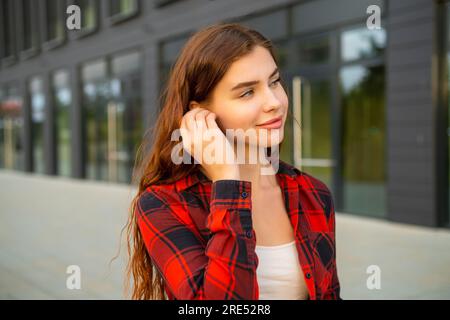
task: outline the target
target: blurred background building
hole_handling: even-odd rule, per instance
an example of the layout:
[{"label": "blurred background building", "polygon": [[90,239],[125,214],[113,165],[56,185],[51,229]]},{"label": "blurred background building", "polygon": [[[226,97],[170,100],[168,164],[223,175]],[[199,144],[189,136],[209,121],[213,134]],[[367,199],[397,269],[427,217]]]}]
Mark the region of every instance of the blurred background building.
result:
[{"label": "blurred background building", "polygon": [[[74,1],[52,0],[0,0],[0,172],[19,172],[49,179],[59,177],[76,180],[98,181],[119,186],[129,186],[136,152],[146,130],[154,124],[159,108],[158,99],[171,67],[189,36],[203,27],[218,22],[238,22],[256,29],[274,42],[292,113],[301,121],[301,135],[292,118],[287,124],[282,158],[325,182],[333,192],[336,210],[352,215],[422,226],[448,228],[450,218],[449,121],[450,1],[420,0],[184,0],[94,0]],[[67,8],[72,3],[81,7],[82,30],[72,32],[66,28]],[[369,5],[377,5],[381,10],[381,28],[372,30],[366,26]],[[301,91],[301,104],[293,98]]]}]

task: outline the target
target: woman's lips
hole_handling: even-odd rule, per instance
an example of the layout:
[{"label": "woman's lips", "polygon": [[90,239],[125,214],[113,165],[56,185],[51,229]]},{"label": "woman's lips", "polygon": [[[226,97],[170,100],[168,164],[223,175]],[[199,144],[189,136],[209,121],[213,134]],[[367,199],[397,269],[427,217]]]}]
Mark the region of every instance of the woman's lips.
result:
[{"label": "woman's lips", "polygon": [[279,120],[275,122],[270,123],[270,124],[262,125],[258,125],[256,126],[260,128],[273,129],[277,129],[281,128],[282,124],[282,119]]}]

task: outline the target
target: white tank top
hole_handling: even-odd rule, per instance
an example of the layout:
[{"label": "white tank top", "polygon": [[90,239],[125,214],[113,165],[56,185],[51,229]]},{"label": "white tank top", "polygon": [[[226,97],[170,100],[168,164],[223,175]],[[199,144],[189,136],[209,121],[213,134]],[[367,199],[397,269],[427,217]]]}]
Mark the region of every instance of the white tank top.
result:
[{"label": "white tank top", "polygon": [[309,294],[306,286],[302,269],[298,259],[298,254],[295,240],[289,243],[273,246],[262,246],[256,245],[255,251],[258,257],[257,275],[257,279],[259,287],[259,300],[278,300],[282,299],[289,300],[301,300],[308,299]]}]

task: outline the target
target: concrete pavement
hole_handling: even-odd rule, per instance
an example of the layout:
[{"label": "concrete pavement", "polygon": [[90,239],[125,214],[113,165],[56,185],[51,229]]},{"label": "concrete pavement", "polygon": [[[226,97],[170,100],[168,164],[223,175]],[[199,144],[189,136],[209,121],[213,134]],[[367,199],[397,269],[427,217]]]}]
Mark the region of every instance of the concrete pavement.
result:
[{"label": "concrete pavement", "polygon": [[[108,267],[109,260],[116,254],[119,247],[119,234],[126,221],[130,202],[135,192],[130,186],[46,176],[4,170],[0,170],[0,299],[123,299],[123,275],[126,259],[126,252],[123,241],[120,257]],[[450,230],[429,228],[406,225],[375,219],[354,216],[338,212],[336,216],[337,252],[338,271],[344,299],[450,299]],[[66,288],[67,270],[68,265],[78,265],[81,270],[81,290],[70,290]],[[380,289],[369,290],[365,284],[369,275],[366,271],[369,265],[377,265],[381,270]]]}]

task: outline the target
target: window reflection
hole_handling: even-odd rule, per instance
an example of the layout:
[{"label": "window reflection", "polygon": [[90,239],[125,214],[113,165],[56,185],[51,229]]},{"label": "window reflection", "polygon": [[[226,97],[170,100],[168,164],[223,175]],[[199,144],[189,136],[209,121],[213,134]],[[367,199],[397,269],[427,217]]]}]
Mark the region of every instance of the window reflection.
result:
[{"label": "window reflection", "polygon": [[330,53],[329,34],[325,35],[303,40],[298,42],[297,46],[298,54],[296,57],[298,59],[297,62],[301,65],[311,65],[325,63],[329,62],[330,57]]},{"label": "window reflection", "polygon": [[15,55],[14,31],[13,33],[14,27],[14,19],[12,19],[13,15],[13,0],[2,0],[0,3],[1,8],[0,13],[1,13],[0,22],[0,38],[2,42],[2,49],[0,46],[0,53],[2,58],[6,58]]},{"label": "window reflection", "polygon": [[73,3],[79,6],[82,13],[81,26],[82,29],[91,30],[89,29],[94,29],[97,25],[97,7],[95,3],[95,0],[77,0]]},{"label": "window reflection", "polygon": [[5,86],[0,89],[0,168],[24,170],[24,155],[22,139],[23,122],[22,117],[22,99],[18,93],[18,90],[16,86]]},{"label": "window reflection", "polygon": [[110,0],[110,12],[111,16],[124,15],[129,15],[135,12],[137,8],[137,0]]},{"label": "window reflection", "polygon": [[34,172],[41,173],[43,174],[45,170],[44,159],[44,131],[45,109],[46,102],[43,84],[43,80],[41,76],[34,76],[29,82],[29,88],[31,111],[31,120],[32,142],[32,146],[33,168]]},{"label": "window reflection", "polygon": [[368,58],[371,58],[379,56],[383,53],[386,43],[386,33],[384,28],[371,30],[366,27],[362,27],[360,28],[344,31],[341,36],[341,57],[343,61],[351,61]]},{"label": "window reflection", "polygon": [[168,78],[171,68],[175,62],[181,50],[187,41],[189,37],[183,37],[178,39],[162,43],[161,48],[161,52],[160,77],[160,88],[163,88]]},{"label": "window reflection", "polygon": [[85,64],[82,68],[83,96],[84,127],[85,145],[85,153],[86,175],[87,179],[102,180],[107,180],[107,131],[106,112],[108,101],[108,83],[106,67],[106,61],[101,60]]},{"label": "window reflection", "polygon": [[86,177],[91,179],[130,183],[134,161],[134,156],[137,152],[137,148],[143,132],[142,116],[141,87],[141,54],[137,52],[133,52],[113,56],[110,60],[100,60],[86,64],[82,68],[83,94],[83,102],[86,143]]},{"label": "window reflection", "polygon": [[56,142],[57,164],[57,174],[63,176],[71,176],[71,141],[70,118],[70,108],[72,101],[71,89],[69,82],[69,73],[63,69],[54,73],[52,77],[52,90],[55,113],[55,126]]},{"label": "window reflection", "polygon": [[58,0],[46,0],[45,4],[46,8],[47,34],[46,32],[47,41],[51,41],[57,39],[62,39],[64,36],[65,21],[63,21],[63,13],[62,2]]},{"label": "window reflection", "polygon": [[331,139],[331,112],[330,108],[331,102],[331,85],[329,79],[307,79],[305,76],[302,80],[302,91],[301,138],[302,156],[301,165],[303,170],[318,178],[332,189],[332,171],[333,167]]},{"label": "window reflection", "polygon": [[23,37],[21,46],[21,50],[26,51],[26,50],[35,49],[38,45],[38,35],[36,27],[37,21],[37,15],[36,6],[33,2],[33,0],[22,0],[21,4],[22,6],[21,14],[22,32]]},{"label": "window reflection", "polygon": [[134,159],[143,131],[142,117],[141,88],[141,74],[139,70],[141,63],[141,57],[139,53],[135,52],[130,54],[120,55],[113,57],[112,62],[111,101],[108,111],[109,113],[109,150],[110,176],[112,180],[127,183],[131,182],[132,167]]},{"label": "window reflection", "polygon": [[385,72],[384,65],[369,67],[357,65],[341,69],[340,76],[342,112],[342,138],[344,210],[348,212],[378,216],[385,215],[385,102],[384,86]]}]

